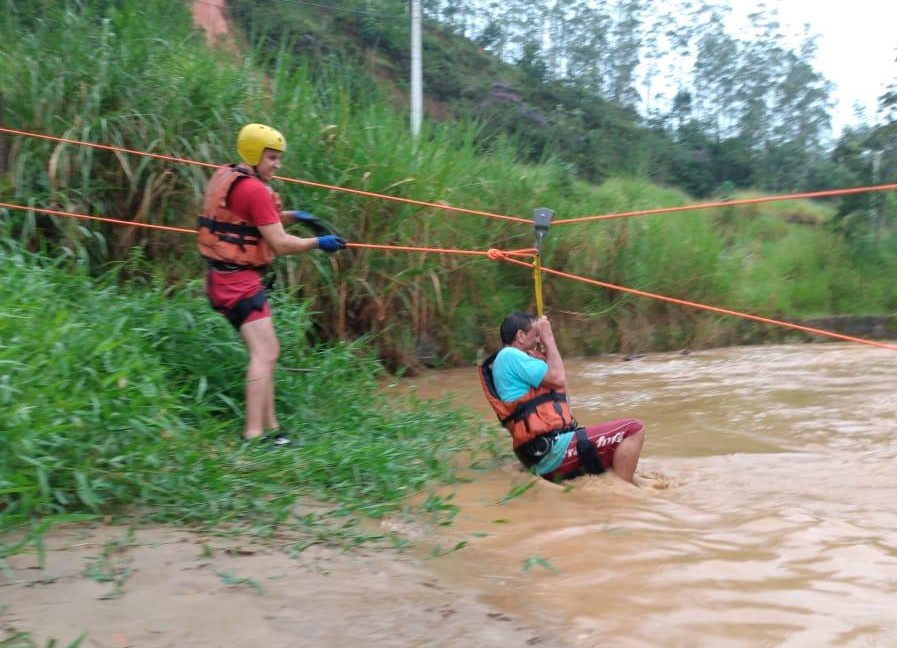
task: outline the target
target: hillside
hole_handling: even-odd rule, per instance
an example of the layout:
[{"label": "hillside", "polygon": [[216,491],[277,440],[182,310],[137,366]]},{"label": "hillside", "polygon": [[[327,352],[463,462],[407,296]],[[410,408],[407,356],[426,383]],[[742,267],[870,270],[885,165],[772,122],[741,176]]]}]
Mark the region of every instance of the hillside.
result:
[{"label": "hillside", "polygon": [[[814,66],[813,34],[792,50],[779,30],[774,8],[757,7],[751,30],[727,34],[722,18],[728,8],[715,0],[668,3],[662,16],[645,0],[622,3],[564,3],[512,0],[496,4],[462,0],[448,3],[424,3],[423,46],[424,95],[430,120],[473,120],[482,126],[484,139],[496,133],[515,138],[525,160],[531,164],[554,156],[586,182],[599,182],[616,175],[645,177],[700,198],[725,194],[734,189],[756,189],[778,193],[819,190],[864,182],[863,174],[872,174],[869,160],[848,150],[894,149],[893,138],[880,138],[872,127],[846,133],[833,149],[830,128],[830,86]],[[404,111],[407,106],[410,31],[406,3],[369,0],[347,0],[335,5],[227,0],[228,12],[247,40],[276,52],[285,46],[292,52],[323,64],[336,59],[363,67],[374,83]],[[680,72],[670,79],[655,64],[670,66],[670,60],[681,60]],[[679,83],[653,98],[651,78],[662,86]],[[881,172],[892,173],[896,165],[886,152]],[[687,60],[697,59],[689,76]],[[668,42],[674,33],[678,49]]]},{"label": "hillside", "polygon": [[[497,135],[514,138],[524,162],[536,163],[549,158],[562,159],[581,179],[596,183],[618,173],[635,173],[648,157],[655,157],[653,176],[676,183],[670,160],[648,154],[648,148],[672,147],[673,142],[661,133],[641,125],[641,119],[635,112],[571,85],[542,79],[540,68],[523,61],[516,65],[505,63],[479,45],[430,20],[425,20],[422,31],[424,104],[427,120],[474,122],[479,123],[479,138],[484,144]],[[380,93],[391,100],[398,111],[408,112],[410,67],[410,31],[408,14],[398,8],[393,15],[304,6],[278,2],[262,6],[249,0],[227,0],[227,14],[242,34],[254,34],[269,50],[279,49],[286,41],[295,55],[318,61],[338,61],[362,67]]]}]

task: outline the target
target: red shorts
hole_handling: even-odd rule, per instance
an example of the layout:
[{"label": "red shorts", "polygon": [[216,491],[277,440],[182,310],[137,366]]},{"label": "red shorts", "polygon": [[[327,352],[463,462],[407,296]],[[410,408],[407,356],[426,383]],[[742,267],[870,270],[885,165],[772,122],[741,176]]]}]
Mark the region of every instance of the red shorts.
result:
[{"label": "red shorts", "polygon": [[[615,450],[624,439],[631,437],[641,431],[644,427],[642,422],[636,419],[626,418],[590,426],[584,428],[589,439],[596,447],[600,459],[605,468],[612,469]],[[574,433],[567,448],[564,459],[558,468],[541,476],[551,481],[564,478],[572,473],[576,474],[580,467],[577,445],[577,438]]]},{"label": "red shorts", "polygon": [[261,277],[261,273],[255,270],[238,270],[230,272],[225,272],[209,269],[207,273],[206,284],[206,292],[212,307],[226,315],[238,330],[242,324],[271,316],[271,310],[266,298],[259,308],[252,307],[247,314],[238,325],[231,316],[239,303],[245,300],[249,300],[264,290]]}]

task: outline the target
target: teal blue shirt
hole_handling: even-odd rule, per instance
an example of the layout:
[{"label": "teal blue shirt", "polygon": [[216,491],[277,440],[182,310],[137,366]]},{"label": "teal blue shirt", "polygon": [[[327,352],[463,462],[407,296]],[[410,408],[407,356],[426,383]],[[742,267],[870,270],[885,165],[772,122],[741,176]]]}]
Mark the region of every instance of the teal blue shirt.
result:
[{"label": "teal blue shirt", "polygon": [[[505,347],[496,356],[492,370],[495,387],[500,399],[509,402],[519,399],[528,393],[531,388],[538,388],[548,370],[547,362],[534,357],[514,347]],[[566,432],[559,435],[552,448],[532,469],[536,474],[544,474],[555,470],[562,462],[568,445],[574,433]]]}]

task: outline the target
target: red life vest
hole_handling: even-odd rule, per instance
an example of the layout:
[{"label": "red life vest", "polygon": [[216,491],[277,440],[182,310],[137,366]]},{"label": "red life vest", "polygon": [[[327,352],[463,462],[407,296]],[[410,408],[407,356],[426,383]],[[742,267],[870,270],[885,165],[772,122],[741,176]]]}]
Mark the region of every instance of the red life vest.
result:
[{"label": "red life vest", "polygon": [[567,402],[566,393],[545,387],[531,388],[523,397],[511,402],[501,401],[495,388],[492,369],[498,351],[487,358],[479,368],[480,379],[486,397],[502,424],[511,434],[515,449],[539,436],[550,433],[574,430],[577,426]]},{"label": "red life vest", "polygon": [[[218,169],[207,185],[204,197],[203,215],[198,218],[198,246],[200,254],[208,260],[243,267],[260,268],[272,263],[274,256],[258,228],[252,225],[228,208],[227,203],[229,193],[237,182],[254,177],[246,168],[236,165],[229,165]],[[269,187],[277,210],[280,211],[280,197]]]}]

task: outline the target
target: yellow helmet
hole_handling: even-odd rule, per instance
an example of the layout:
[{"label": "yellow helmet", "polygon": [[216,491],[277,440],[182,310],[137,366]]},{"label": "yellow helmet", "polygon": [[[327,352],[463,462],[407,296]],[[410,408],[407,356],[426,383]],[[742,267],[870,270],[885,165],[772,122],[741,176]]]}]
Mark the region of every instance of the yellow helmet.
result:
[{"label": "yellow helmet", "polygon": [[265,149],[270,149],[285,152],[287,147],[285,139],[280,132],[266,125],[254,123],[245,125],[241,130],[237,139],[237,150],[243,161],[252,166],[257,166]]}]

